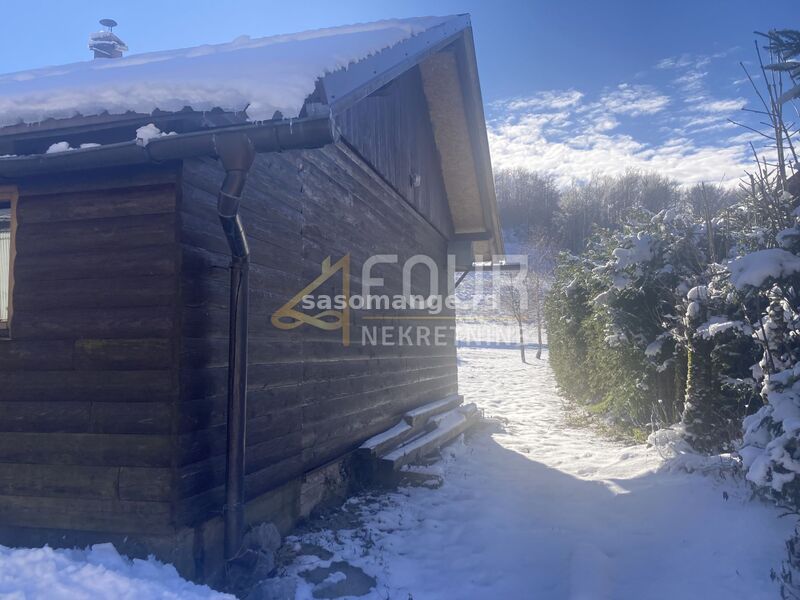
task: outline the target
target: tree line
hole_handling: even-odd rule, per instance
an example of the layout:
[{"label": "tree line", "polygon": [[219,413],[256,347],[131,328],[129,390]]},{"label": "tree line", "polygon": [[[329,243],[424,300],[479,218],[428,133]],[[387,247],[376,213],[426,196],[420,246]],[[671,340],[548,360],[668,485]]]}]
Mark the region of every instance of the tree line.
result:
[{"label": "tree line", "polygon": [[660,174],[632,169],[621,175],[615,176],[596,174],[587,182],[575,182],[566,188],[559,188],[553,175],[519,168],[499,171],[495,178],[500,217],[506,231],[522,245],[547,246],[557,251],[562,250],[577,254],[583,252],[594,232],[601,230],[621,230],[628,222],[632,212],[642,210],[654,214],[666,209],[673,208],[695,219],[709,219],[714,218],[736,203],[739,195],[735,189],[713,184],[700,183],[687,188],[681,187],[678,181]]}]

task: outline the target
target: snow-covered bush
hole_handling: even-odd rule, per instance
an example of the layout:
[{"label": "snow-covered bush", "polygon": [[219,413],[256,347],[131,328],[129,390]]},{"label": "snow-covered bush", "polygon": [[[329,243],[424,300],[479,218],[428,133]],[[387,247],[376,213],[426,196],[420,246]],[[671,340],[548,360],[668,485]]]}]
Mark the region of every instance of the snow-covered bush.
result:
[{"label": "snow-covered bush", "polygon": [[[773,256],[755,252],[762,258],[758,261],[750,261],[755,269],[766,275],[766,281],[760,281],[753,275],[750,296],[758,300],[763,299],[765,286],[772,281],[772,286],[766,296],[769,303],[763,315],[757,322],[754,335],[762,349],[762,358],[753,368],[754,374],[760,381],[763,404],[759,410],[744,420],[744,438],[739,451],[748,480],[761,492],[792,512],[800,513],[800,336],[798,332],[800,300],[795,291],[800,280],[797,273],[787,273],[773,260],[772,266],[759,264]],[[787,557],[778,576],[781,583],[781,594],[784,599],[800,599],[800,524],[795,533],[786,543]],[[773,276],[779,271],[782,277]]]},{"label": "snow-covered bush", "polygon": [[778,285],[774,285],[769,292],[769,304],[763,317],[758,323],[755,334],[763,349],[762,359],[754,368],[761,381],[761,394],[765,405],[744,421],[744,437],[740,453],[750,481],[770,495],[795,507],[800,507],[800,410],[800,339],[798,333],[799,317],[797,299],[794,294],[789,295],[793,303]]},{"label": "snow-covered bush", "polygon": [[[682,421],[685,438],[697,451],[714,453],[733,450],[733,442],[741,437],[741,419],[756,408],[757,389],[750,368],[758,359],[758,349],[747,311],[731,281],[731,272],[711,259],[736,244],[728,231],[717,222],[699,222],[672,209],[651,216],[641,210],[621,232],[599,231],[580,257],[564,256],[558,266],[547,309],[551,362],[563,394],[603,415],[633,434]],[[585,376],[573,377],[577,368]]]},{"label": "snow-covered bush", "polygon": [[753,336],[761,349],[760,361],[752,368],[761,390],[762,407],[744,421],[744,437],[740,451],[748,479],[767,494],[792,507],[800,508],[800,385],[800,300],[797,293],[800,288],[800,222],[795,212],[796,200],[793,194],[784,191],[779,194],[780,203],[773,205],[782,219],[794,220],[795,224],[772,235],[765,235],[765,245],[773,247],[757,249],[728,263],[732,283],[744,304],[750,306],[754,316]]},{"label": "snow-covered bush", "polygon": [[757,394],[756,386],[751,374],[751,366],[757,361],[758,353],[751,327],[731,295],[725,272],[716,265],[710,265],[705,275],[709,285],[694,286],[687,294],[685,302],[681,307],[685,314],[683,336],[687,352],[687,374],[684,410],[681,418],[685,437],[696,451],[708,453],[728,452],[734,449],[734,444],[740,437],[742,419],[752,411]]},{"label": "snow-covered bush", "polygon": [[[674,210],[665,210],[653,216],[641,210],[621,232],[598,231],[581,257],[563,255],[556,270],[556,280],[547,303],[550,358],[557,380],[566,396],[607,417],[631,433],[646,433],[651,427],[676,422],[682,410],[685,375],[685,346],[681,339],[680,316],[675,309],[702,273],[705,260],[698,228]],[[580,378],[573,377],[576,369],[585,375]]]}]

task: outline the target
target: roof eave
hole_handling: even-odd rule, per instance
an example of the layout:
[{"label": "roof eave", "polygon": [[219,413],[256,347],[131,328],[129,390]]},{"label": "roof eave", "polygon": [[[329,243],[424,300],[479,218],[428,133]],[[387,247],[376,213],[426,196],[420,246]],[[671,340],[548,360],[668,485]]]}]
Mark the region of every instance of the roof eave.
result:
[{"label": "roof eave", "polygon": [[489,249],[492,255],[505,255],[504,242],[500,225],[488,137],[475,49],[471,25],[464,35],[464,43],[465,69],[467,75],[465,85],[469,87],[465,92],[468,101],[471,105],[470,111],[473,121],[470,125],[475,135],[473,147],[478,178],[481,191],[480,196],[484,212],[487,233],[491,234],[490,245]]},{"label": "roof eave", "polygon": [[324,96],[321,100],[329,106],[333,114],[339,114],[382,87],[429,56],[439,51],[460,37],[471,25],[470,16],[466,14],[452,16],[445,21],[347,67],[327,74],[321,78],[321,85]]},{"label": "roof eave", "polygon": [[336,141],[338,135],[333,120],[328,116],[314,118],[271,121],[182,134],[161,136],[146,143],[134,140],[126,142],[54,153],[0,158],[0,179],[12,180],[42,174],[163,162],[203,156],[217,156],[216,141],[221,136],[243,133],[251,140],[257,152],[270,152],[293,149],[321,147]]}]

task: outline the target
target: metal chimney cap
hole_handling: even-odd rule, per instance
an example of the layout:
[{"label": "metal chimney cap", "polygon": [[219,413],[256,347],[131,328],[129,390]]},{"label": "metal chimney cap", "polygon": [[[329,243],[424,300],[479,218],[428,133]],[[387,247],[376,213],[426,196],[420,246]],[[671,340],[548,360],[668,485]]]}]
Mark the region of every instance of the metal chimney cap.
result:
[{"label": "metal chimney cap", "polygon": [[108,29],[90,34],[89,39],[89,49],[93,51],[95,59],[119,58],[129,49],[126,44],[111,30],[118,24],[114,19],[101,19],[99,23]]}]

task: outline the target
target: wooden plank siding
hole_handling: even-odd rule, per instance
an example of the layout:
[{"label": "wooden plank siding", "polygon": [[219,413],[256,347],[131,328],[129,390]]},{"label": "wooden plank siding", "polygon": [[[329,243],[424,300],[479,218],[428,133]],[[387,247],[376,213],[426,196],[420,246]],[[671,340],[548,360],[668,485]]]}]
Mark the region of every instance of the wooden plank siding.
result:
[{"label": "wooden plank siding", "polygon": [[[43,177],[19,182],[11,339],[0,339],[0,534],[9,527],[160,536],[178,535],[181,527],[198,525],[220,515],[224,501],[230,257],[217,214],[217,194],[224,174],[217,160],[189,159],[180,164],[118,169]],[[442,320],[367,320],[365,311],[352,311],[352,345],[343,347],[340,331],[325,332],[306,325],[289,332],[275,329],[271,314],[320,274],[322,260],[350,254],[352,293],[360,293],[362,264],[373,254],[397,254],[401,262],[374,268],[386,285],[375,293],[401,295],[403,262],[418,253],[432,257],[439,266],[439,293],[447,291],[446,254],[452,227],[419,73],[415,68],[338,118],[344,139],[322,149],[258,155],[249,174],[240,213],[251,248],[246,496],[249,502],[338,458],[396,422],[410,409],[457,392],[454,313],[445,309]],[[445,326],[444,345],[361,345],[361,326]],[[421,265],[412,272],[412,294],[429,295],[429,274]],[[341,294],[340,276],[320,285],[316,293]],[[412,174],[421,176],[421,186],[412,186]]]},{"label": "wooden plank siding", "polygon": [[[440,157],[435,142],[419,67],[414,67],[337,117],[337,123],[346,141],[404,198],[440,232],[448,238],[453,234],[453,226],[446,195]],[[414,187],[411,180],[411,174],[420,175],[421,185]]]},{"label": "wooden plank siding", "polygon": [[[373,293],[402,294],[402,262],[416,254],[430,255],[440,267],[438,289],[446,294],[447,237],[452,230],[427,112],[413,120],[423,108],[418,74],[403,75],[404,83],[383,91],[377,102],[363,101],[343,121],[345,140],[323,149],[259,155],[249,174],[241,211],[251,250],[251,272],[246,495],[250,500],[357,447],[364,440],[394,424],[409,409],[457,391],[454,330],[447,331],[445,347],[361,345],[361,325],[377,326],[393,322],[365,321],[363,311],[352,311],[352,345],[344,348],[340,331],[325,332],[306,325],[290,331],[277,330],[269,321],[273,313],[320,273],[321,262],[330,255],[332,262],[350,253],[352,293],[359,293],[363,261],[375,254],[398,254],[401,264],[376,266],[375,273],[385,279],[385,287]],[[224,173],[212,160],[185,161],[180,206],[183,262],[182,287],[181,393],[178,452],[179,523],[193,524],[219,514],[223,503],[228,319],[228,250],[218,223],[215,197]],[[418,266],[412,273],[412,293],[430,294],[427,269]],[[316,293],[341,294],[341,278],[337,276],[320,286]],[[422,172],[422,185],[416,189],[409,185],[411,172]],[[368,147],[370,122],[382,141]],[[454,326],[453,311],[446,311],[438,325]],[[428,321],[394,321],[405,326],[430,325]]]},{"label": "wooden plank siding", "polygon": [[46,177],[19,183],[13,311],[9,339],[0,339],[0,526],[148,534],[172,532],[175,428],[178,382],[176,337],[179,263],[176,203],[179,165],[161,167],[131,168]]}]

